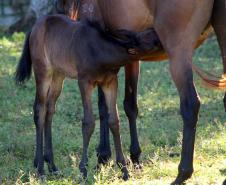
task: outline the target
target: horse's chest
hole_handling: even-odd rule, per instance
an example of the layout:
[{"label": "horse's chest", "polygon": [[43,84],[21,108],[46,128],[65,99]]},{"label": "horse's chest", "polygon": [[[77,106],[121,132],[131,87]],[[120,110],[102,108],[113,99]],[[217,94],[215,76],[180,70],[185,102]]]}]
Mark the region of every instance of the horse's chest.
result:
[{"label": "horse's chest", "polygon": [[109,81],[116,76],[119,70],[119,67],[113,68],[106,68],[101,65],[89,65],[91,66],[81,67],[83,66],[78,66],[78,78],[81,79],[85,79],[90,81],[95,84],[99,84],[104,83],[108,81]]}]

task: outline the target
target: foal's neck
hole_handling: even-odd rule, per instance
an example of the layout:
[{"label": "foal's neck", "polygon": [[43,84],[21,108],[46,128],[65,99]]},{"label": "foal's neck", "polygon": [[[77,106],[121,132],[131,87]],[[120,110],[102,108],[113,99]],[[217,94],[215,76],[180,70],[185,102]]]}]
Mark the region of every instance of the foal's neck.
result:
[{"label": "foal's neck", "polygon": [[135,61],[139,59],[140,58],[136,55],[133,55],[128,53],[128,49],[118,45],[109,44],[112,45],[109,48],[107,47],[104,48],[102,52],[107,54],[105,59],[101,61],[105,66],[106,67],[120,67],[125,65],[131,62],[131,61]]}]

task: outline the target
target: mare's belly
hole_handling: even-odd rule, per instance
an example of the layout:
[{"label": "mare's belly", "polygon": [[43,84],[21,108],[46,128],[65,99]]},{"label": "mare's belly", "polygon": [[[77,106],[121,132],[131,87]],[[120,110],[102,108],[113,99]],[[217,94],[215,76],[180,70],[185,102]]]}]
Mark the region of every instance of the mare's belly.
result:
[{"label": "mare's belly", "polygon": [[99,0],[99,4],[104,21],[106,25],[112,29],[126,29],[136,31],[142,31],[153,26],[153,13],[151,9],[148,6],[145,0],[138,0],[140,1],[134,0],[115,0],[113,1]]}]

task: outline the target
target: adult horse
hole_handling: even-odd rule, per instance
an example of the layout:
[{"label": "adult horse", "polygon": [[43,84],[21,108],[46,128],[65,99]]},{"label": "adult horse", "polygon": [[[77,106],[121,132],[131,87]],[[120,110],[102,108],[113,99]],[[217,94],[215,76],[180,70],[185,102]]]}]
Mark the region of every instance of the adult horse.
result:
[{"label": "adult horse", "polygon": [[[192,57],[195,46],[200,44],[207,37],[208,29],[205,33],[207,26],[210,21],[213,5],[216,13],[213,14],[213,25],[218,36],[222,51],[225,55],[224,44],[221,40],[224,36],[225,31],[223,30],[225,23],[222,17],[219,20],[219,15],[225,15],[224,8],[224,0],[193,0],[189,1],[185,0],[173,0],[169,1],[147,0],[83,0],[82,1],[76,0],[74,6],[77,11],[75,15],[74,11],[70,11],[74,16],[78,15],[78,19],[88,19],[101,22],[107,29],[126,29],[136,31],[140,31],[150,27],[154,27],[162,43],[164,49],[142,59],[150,61],[159,61],[168,58],[170,59],[170,71],[180,96],[180,109],[184,124],[181,160],[179,166],[179,173],[174,183],[179,184],[191,177],[193,170],[193,157],[195,136],[196,126],[198,118],[198,113],[200,105],[200,101],[193,82],[192,63]],[[139,73],[139,62],[135,62],[125,66],[126,82],[124,106],[127,116],[129,120],[131,136],[131,145],[130,149],[132,162],[139,164],[139,157],[141,152],[138,140],[136,128],[137,106],[137,84]],[[98,150],[99,162],[103,162],[108,159],[111,153],[109,143],[109,133],[107,124],[107,112],[102,90],[99,88],[99,105],[101,121],[101,127],[100,144]],[[202,71],[195,67],[196,71],[204,81],[210,85],[218,88],[225,87],[225,80],[221,80],[217,78],[208,79]],[[67,2],[68,1],[61,1],[58,5]],[[224,72],[226,72],[226,65],[224,65]],[[226,64],[226,59],[224,56],[224,64]]]}]

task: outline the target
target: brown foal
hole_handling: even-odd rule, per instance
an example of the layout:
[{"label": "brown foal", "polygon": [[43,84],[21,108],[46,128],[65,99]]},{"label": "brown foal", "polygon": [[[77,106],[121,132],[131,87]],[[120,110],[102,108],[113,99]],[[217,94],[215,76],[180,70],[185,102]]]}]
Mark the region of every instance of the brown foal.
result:
[{"label": "brown foal", "polygon": [[[54,163],[52,147],[51,125],[57,99],[60,95],[65,77],[78,79],[78,83],[82,97],[84,116],[82,123],[83,145],[83,153],[79,168],[83,175],[87,178],[87,173],[86,166],[88,162],[87,152],[90,139],[95,127],[94,119],[92,111],[91,94],[95,86],[98,85],[103,89],[106,101],[108,113],[108,123],[114,139],[116,154],[116,160],[123,172],[123,179],[128,179],[128,173],[122,150],[119,129],[119,121],[116,102],[117,94],[117,74],[120,67],[145,55],[154,51],[157,47],[161,47],[157,36],[151,28],[139,33],[120,30],[113,33],[105,31],[97,24],[86,21],[74,22],[67,17],[62,15],[56,15],[52,16],[47,16],[38,20],[32,31],[28,36],[24,46],[24,50],[16,72],[16,79],[17,83],[22,83],[30,77],[32,65],[36,82],[36,96],[34,106],[34,120],[36,127],[36,153],[34,163],[39,175],[44,175],[44,161],[47,162],[50,172],[56,172],[57,168]],[[43,133],[44,135],[44,147],[43,144]]]}]

